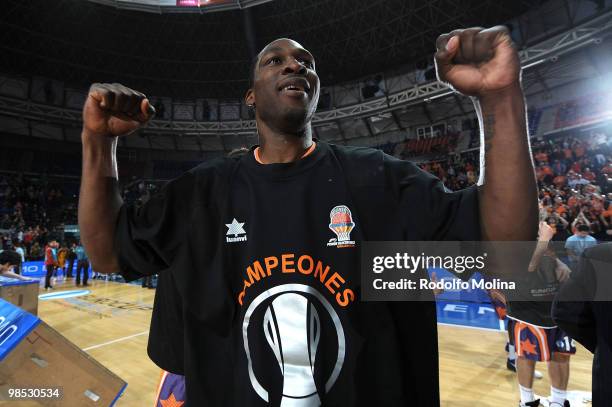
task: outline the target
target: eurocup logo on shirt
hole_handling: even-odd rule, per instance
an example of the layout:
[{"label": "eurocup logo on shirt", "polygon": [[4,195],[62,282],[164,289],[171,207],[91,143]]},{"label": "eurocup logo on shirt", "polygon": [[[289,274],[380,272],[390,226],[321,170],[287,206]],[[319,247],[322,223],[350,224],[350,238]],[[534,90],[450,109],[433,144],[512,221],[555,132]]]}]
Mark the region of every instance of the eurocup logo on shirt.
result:
[{"label": "eurocup logo on shirt", "polygon": [[333,208],[330,213],[330,221],[329,228],[336,234],[337,238],[330,239],[326,246],[334,246],[340,248],[351,247],[355,247],[355,241],[350,240],[350,234],[355,226],[350,209],[345,205],[338,205]]}]

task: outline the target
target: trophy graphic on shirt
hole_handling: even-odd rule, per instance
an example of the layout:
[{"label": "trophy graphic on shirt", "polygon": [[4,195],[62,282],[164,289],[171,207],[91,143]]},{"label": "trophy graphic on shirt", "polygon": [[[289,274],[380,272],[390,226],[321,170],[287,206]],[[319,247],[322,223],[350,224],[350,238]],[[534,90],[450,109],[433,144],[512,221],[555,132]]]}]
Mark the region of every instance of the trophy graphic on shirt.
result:
[{"label": "trophy graphic on shirt", "polygon": [[320,320],[315,307],[306,297],[297,293],[289,292],[280,295],[273,300],[266,310],[263,322],[265,336],[277,359],[283,378],[283,390],[280,406],[285,407],[304,407],[317,406],[321,404],[317,391],[314,379],[315,359],[320,337]]},{"label": "trophy graphic on shirt", "polygon": [[330,223],[329,225],[330,229],[336,233],[339,242],[346,241],[350,240],[350,234],[354,226],[350,209],[344,205],[341,205],[334,207],[330,213]]},{"label": "trophy graphic on shirt", "polygon": [[347,247],[352,247],[356,244],[351,239],[350,235],[355,226],[350,209],[345,205],[337,205],[330,212],[330,220],[329,227],[336,235],[338,239],[331,239],[326,246]]}]

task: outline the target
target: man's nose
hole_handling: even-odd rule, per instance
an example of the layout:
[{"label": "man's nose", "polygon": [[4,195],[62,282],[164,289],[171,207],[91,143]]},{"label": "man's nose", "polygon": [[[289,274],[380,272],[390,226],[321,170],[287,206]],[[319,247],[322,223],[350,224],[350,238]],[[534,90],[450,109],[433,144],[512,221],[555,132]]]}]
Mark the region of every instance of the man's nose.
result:
[{"label": "man's nose", "polygon": [[306,74],[307,70],[304,64],[299,61],[295,58],[289,58],[289,59],[284,69],[284,73],[296,73],[304,75]]}]

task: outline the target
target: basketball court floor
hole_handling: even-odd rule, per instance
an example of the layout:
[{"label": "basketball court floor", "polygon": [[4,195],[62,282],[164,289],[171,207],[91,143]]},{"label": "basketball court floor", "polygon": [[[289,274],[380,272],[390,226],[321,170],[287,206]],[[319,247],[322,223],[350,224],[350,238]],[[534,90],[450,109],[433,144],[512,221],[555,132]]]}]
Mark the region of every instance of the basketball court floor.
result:
[{"label": "basketball court floor", "polygon": [[[156,388],[160,375],[160,369],[149,360],[146,349],[155,290],[143,288],[139,285],[92,279],[88,287],[76,287],[73,280],[58,279],[53,291],[40,290],[39,315],[42,319],[127,382],[127,389],[117,403],[117,407],[134,407],[153,406]],[[499,323],[483,305],[439,303],[440,384],[442,407],[500,406],[518,406],[518,393],[515,374],[506,369],[506,354],[504,350],[506,334],[500,330]],[[590,392],[592,355],[579,344],[577,354],[572,358],[569,390]],[[538,364],[538,369],[544,373],[544,378],[536,381],[534,388],[537,395],[549,395],[549,384],[545,364]],[[575,401],[571,406],[582,406],[582,393],[573,393]],[[20,403],[12,402],[11,406],[29,406],[26,402]]]}]

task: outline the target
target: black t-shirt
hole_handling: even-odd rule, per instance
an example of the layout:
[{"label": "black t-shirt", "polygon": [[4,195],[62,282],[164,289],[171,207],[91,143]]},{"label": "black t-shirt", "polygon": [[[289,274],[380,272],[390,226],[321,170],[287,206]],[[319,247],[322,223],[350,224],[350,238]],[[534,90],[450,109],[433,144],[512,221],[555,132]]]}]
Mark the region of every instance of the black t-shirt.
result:
[{"label": "black t-shirt", "polygon": [[548,328],[557,327],[551,316],[552,301],[560,286],[556,273],[557,259],[549,254],[545,254],[541,258],[536,271],[531,273],[525,273],[519,281],[517,285],[519,292],[514,292],[510,297],[507,314],[509,318],[517,320],[541,327]]},{"label": "black t-shirt", "polygon": [[555,299],[552,312],[555,320],[560,327],[594,354],[592,372],[593,406],[604,406],[609,405],[612,395],[612,376],[609,371],[612,364],[612,290],[612,243],[605,243],[585,249],[580,259],[578,268],[571,274],[569,279],[561,288]]},{"label": "black t-shirt", "polygon": [[202,165],[171,182],[139,210],[123,206],[118,220],[116,238],[122,271],[127,280],[154,273],[169,274],[156,298],[148,353],[161,368],[185,375],[188,406],[265,406],[300,400],[302,405],[349,406],[434,406],[439,404],[436,314],[434,302],[360,302],[360,247],[363,240],[480,240],[480,230],[476,187],[453,193],[447,191],[437,179],[410,164],[373,149],[342,147],[320,142],[312,154],[294,163],[261,165],[249,154],[239,159],[216,160]]}]

